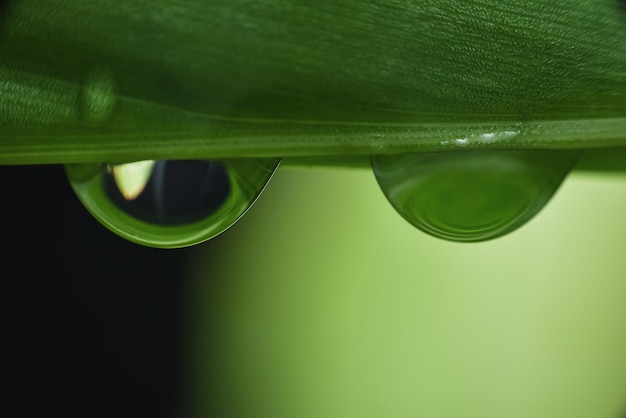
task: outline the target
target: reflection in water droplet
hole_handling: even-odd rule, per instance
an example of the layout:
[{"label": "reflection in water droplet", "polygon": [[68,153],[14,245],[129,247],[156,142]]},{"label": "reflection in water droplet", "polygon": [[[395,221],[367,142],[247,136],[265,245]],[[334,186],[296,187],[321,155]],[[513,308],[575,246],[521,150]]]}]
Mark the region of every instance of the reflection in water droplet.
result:
[{"label": "reflection in water droplet", "polygon": [[419,153],[394,156],[372,156],[372,166],[380,186],[390,202],[403,217],[415,226],[432,235],[454,241],[472,242],[492,239],[513,231],[528,221],[547,203],[577,160],[577,153],[570,151],[487,151],[482,150],[439,153]]},{"label": "reflection in water droplet", "polygon": [[199,243],[218,235],[237,221],[255,201],[278,166],[279,159],[238,159],[221,161],[209,160],[168,160],[146,161],[124,164],[75,164],[66,166],[66,173],[76,194],[90,212],[104,225],[119,235],[134,242],[152,247],[169,248],[183,247]]},{"label": "reflection in water droplet", "polygon": [[136,200],[143,192],[152,175],[154,167],[157,161],[149,160],[147,161],[140,161],[132,163],[113,165],[108,166],[107,169],[112,176],[119,191],[126,201]]}]

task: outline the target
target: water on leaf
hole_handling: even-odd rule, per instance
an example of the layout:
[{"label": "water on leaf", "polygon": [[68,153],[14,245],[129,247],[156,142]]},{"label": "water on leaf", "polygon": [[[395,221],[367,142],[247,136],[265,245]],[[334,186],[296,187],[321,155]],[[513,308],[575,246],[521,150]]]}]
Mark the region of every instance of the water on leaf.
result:
[{"label": "water on leaf", "polygon": [[113,77],[108,71],[100,70],[96,70],[90,74],[81,92],[80,110],[82,117],[86,123],[93,125],[98,125],[105,121],[112,113],[116,101],[115,84]]},{"label": "water on leaf", "polygon": [[119,164],[75,164],[66,166],[66,172],[72,187],[83,204],[101,223],[119,235],[131,241],[151,247],[170,248],[184,247],[205,241],[221,233],[237,221],[253,203],[262,191],[278,166],[279,159],[235,159],[231,160],[153,160]]},{"label": "water on leaf", "polygon": [[511,232],[527,222],[545,205],[556,191],[577,160],[577,153],[569,151],[472,150],[440,153],[420,153],[372,157],[372,166],[379,185],[390,202],[405,219],[418,228],[434,236],[453,241],[470,242],[489,240]]}]

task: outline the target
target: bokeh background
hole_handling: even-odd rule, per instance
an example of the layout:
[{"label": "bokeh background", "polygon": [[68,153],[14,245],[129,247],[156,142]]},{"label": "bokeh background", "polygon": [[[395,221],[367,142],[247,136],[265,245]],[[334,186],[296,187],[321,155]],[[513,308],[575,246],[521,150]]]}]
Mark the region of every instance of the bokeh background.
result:
[{"label": "bokeh background", "polygon": [[368,170],[280,168],[262,196],[241,221],[213,241],[183,250],[158,250],[139,247],[113,235],[91,218],[73,195],[60,167],[0,167],[6,186],[1,208],[6,242],[0,286],[1,377],[6,387],[1,408],[21,417],[57,416],[246,417],[508,417],[623,417],[626,410],[626,262],[625,175],[573,174],[538,217],[516,232],[485,244],[459,244],[442,241],[417,231],[394,212]]}]

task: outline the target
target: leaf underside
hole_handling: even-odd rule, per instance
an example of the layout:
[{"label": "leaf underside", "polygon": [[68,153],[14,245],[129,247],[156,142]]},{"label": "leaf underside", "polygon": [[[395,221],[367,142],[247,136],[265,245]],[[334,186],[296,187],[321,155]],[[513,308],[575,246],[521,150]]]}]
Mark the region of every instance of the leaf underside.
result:
[{"label": "leaf underside", "polygon": [[561,3],[544,0],[507,1],[485,0],[444,1],[300,0],[136,0],[73,2],[62,0],[18,0],[0,5],[0,164],[63,163],[187,158],[282,157],[294,164],[362,165],[369,155],[480,148],[503,149],[544,149],[593,148],[591,161],[600,161],[602,153],[613,157],[615,167],[623,166],[612,148],[626,146],[626,18],[617,1],[583,0]]}]

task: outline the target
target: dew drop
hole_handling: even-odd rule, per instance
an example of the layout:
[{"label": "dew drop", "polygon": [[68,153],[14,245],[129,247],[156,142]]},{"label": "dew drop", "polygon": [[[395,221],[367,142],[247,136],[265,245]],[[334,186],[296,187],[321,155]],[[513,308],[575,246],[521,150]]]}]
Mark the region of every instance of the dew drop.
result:
[{"label": "dew drop", "polygon": [[469,143],[469,142],[468,138],[458,138],[454,140],[454,144],[459,147],[466,147]]},{"label": "dew drop", "polygon": [[236,159],[232,160],[152,160],[121,164],[80,164],[66,165],[66,173],[75,193],[91,214],[110,230],[129,240],[146,246],[162,248],[178,248],[200,243],[218,235],[236,222],[247,210],[261,193],[279,164],[279,159]]},{"label": "dew drop", "polygon": [[379,185],[390,202],[405,219],[418,228],[434,236],[452,241],[473,242],[488,240],[504,235],[520,227],[533,217],[549,200],[556,191],[577,160],[576,151],[474,150],[438,153],[418,153],[393,156],[372,156],[372,166]]},{"label": "dew drop", "polygon": [[113,77],[109,71],[99,69],[92,72],[88,77],[84,85],[81,93],[80,112],[83,119],[89,124],[96,125],[100,124],[110,116],[113,110],[116,101],[115,84]]}]

